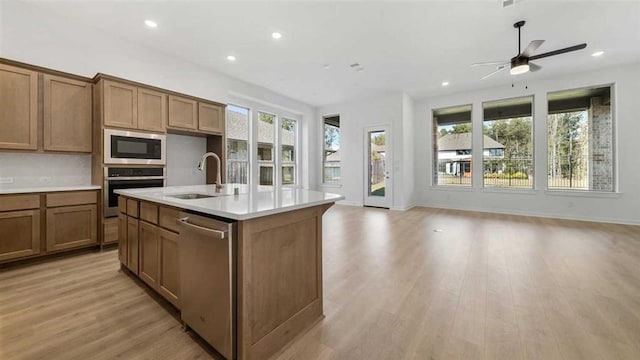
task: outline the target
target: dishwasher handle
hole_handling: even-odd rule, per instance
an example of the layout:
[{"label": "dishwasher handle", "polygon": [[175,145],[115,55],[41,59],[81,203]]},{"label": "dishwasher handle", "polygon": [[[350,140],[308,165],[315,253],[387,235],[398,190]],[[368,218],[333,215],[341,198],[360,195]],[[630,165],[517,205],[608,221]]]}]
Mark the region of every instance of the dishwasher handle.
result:
[{"label": "dishwasher handle", "polygon": [[221,239],[226,239],[228,232],[228,230],[222,231],[223,230],[212,229],[205,227],[193,224],[188,222],[189,217],[186,217],[177,219],[177,221],[185,226],[190,228],[193,230],[205,235],[205,236],[214,235],[218,236]]}]

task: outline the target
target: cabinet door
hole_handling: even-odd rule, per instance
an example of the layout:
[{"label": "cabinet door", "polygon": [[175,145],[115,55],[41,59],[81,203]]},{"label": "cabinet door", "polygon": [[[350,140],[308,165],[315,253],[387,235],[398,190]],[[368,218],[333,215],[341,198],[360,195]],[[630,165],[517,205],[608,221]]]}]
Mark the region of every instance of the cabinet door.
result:
[{"label": "cabinet door", "polygon": [[46,239],[47,246],[46,247],[48,252],[73,248],[86,245],[97,244],[98,239],[97,234],[97,205],[82,205],[80,206],[71,206],[47,209],[47,218],[46,226],[47,230]]},{"label": "cabinet door", "polygon": [[179,277],[178,239],[178,234],[163,229],[159,229],[159,259],[158,282],[158,292],[170,302],[180,309],[179,298]]},{"label": "cabinet door", "polygon": [[120,262],[126,266],[128,265],[128,242],[127,219],[127,215],[120,213],[118,216],[118,240],[119,244],[118,251],[118,255]]},{"label": "cabinet door", "polygon": [[140,254],[139,275],[141,279],[154,289],[157,287],[158,271],[159,228],[144,222],[140,222],[139,229],[140,233],[139,244]]},{"label": "cabinet door", "polygon": [[133,273],[138,274],[139,272],[139,256],[139,233],[138,220],[131,217],[127,217],[127,266]]},{"label": "cabinet door", "polygon": [[168,125],[174,127],[193,130],[197,130],[197,102],[193,100],[176,96],[169,95],[169,106]]},{"label": "cabinet door", "polygon": [[35,255],[40,253],[40,210],[25,210],[23,211],[17,211],[0,213],[0,243],[0,261],[28,256]]},{"label": "cabinet door", "polygon": [[164,132],[166,131],[167,114],[167,95],[163,93],[143,88],[138,88],[138,128],[151,131]]},{"label": "cabinet door", "polygon": [[19,68],[0,64],[0,148],[7,149],[14,149],[37,150],[37,139],[37,72],[26,70]]},{"label": "cabinet door", "polygon": [[44,75],[44,150],[79,152],[92,152],[92,88],[90,83],[48,75]]},{"label": "cabinet door", "polygon": [[224,108],[220,106],[211,104],[202,103],[198,103],[198,129],[202,131],[215,133],[220,134],[224,133]]},{"label": "cabinet door", "polygon": [[133,86],[118,83],[106,80],[103,81],[103,109],[104,125],[118,127],[133,129],[137,129],[138,126],[137,111],[138,106],[137,101],[137,88]]}]

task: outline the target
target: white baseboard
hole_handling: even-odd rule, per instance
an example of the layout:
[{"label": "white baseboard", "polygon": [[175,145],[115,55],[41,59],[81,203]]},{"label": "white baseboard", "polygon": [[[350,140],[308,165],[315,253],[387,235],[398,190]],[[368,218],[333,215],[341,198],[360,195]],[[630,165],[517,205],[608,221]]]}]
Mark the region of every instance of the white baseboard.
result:
[{"label": "white baseboard", "polygon": [[613,218],[601,217],[577,216],[572,216],[565,213],[541,213],[530,211],[525,211],[506,209],[482,209],[465,206],[453,206],[450,204],[445,204],[432,203],[428,204],[419,204],[418,206],[430,208],[436,208],[457,210],[481,212],[490,213],[512,215],[529,216],[545,218],[584,221],[606,223],[610,223],[628,225],[636,225],[640,226],[640,221],[626,220],[622,220]]},{"label": "white baseboard", "polygon": [[351,206],[362,207],[363,205],[363,203],[359,202],[344,200],[339,201],[335,202],[340,205],[346,205]]},{"label": "white baseboard", "polygon": [[410,204],[403,207],[397,206],[391,207],[391,210],[400,211],[407,211],[415,207],[417,205],[413,204]]}]

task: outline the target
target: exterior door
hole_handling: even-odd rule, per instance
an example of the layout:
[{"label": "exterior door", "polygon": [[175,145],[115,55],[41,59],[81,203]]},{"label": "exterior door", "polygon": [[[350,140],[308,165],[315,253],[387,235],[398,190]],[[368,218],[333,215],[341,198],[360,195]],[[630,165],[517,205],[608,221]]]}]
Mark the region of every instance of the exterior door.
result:
[{"label": "exterior door", "polygon": [[391,174],[392,164],[390,135],[388,126],[378,126],[374,127],[365,128],[364,141],[365,164],[364,175],[364,205],[367,206],[390,208],[392,203],[392,181]]}]

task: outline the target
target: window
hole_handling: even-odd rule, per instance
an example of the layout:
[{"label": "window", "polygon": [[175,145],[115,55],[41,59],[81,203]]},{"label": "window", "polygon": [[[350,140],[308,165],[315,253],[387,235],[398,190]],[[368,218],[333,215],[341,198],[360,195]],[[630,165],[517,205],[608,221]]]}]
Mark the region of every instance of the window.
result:
[{"label": "window", "polygon": [[484,119],[483,124],[483,157],[484,187],[533,188],[533,134],[532,119],[533,97],[522,97],[518,98],[487,102],[483,104]]},{"label": "window", "polygon": [[566,189],[604,191],[614,191],[614,147],[611,87],[607,86],[557,92],[548,94],[548,111],[547,128],[548,150],[548,189]]},{"label": "window", "polygon": [[433,143],[434,147],[433,152],[433,185],[442,185],[471,186],[472,182],[472,140],[471,105],[459,106],[433,110]]},{"label": "window", "polygon": [[232,105],[228,105],[226,109],[226,121],[227,157],[227,183],[248,184],[249,174],[249,154],[248,150],[249,128],[249,109]]},{"label": "window", "polygon": [[274,148],[275,122],[276,116],[274,115],[261,112],[258,112],[259,117],[258,122],[258,144],[257,148],[258,156],[259,185],[274,185]]},{"label": "window", "polygon": [[281,177],[283,185],[291,185],[296,183],[296,144],[297,122],[294,120],[282,118],[281,125],[281,134],[280,138],[281,150]]},{"label": "window", "polygon": [[323,123],[324,127],[323,131],[324,135],[323,148],[323,182],[330,184],[340,184],[340,120],[339,116],[331,116],[329,117],[325,117]]}]

